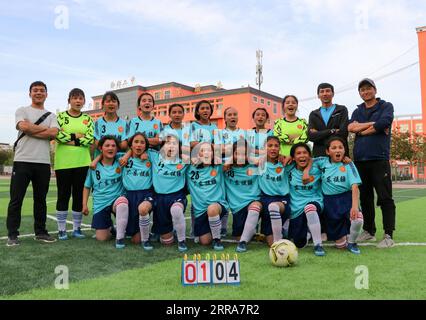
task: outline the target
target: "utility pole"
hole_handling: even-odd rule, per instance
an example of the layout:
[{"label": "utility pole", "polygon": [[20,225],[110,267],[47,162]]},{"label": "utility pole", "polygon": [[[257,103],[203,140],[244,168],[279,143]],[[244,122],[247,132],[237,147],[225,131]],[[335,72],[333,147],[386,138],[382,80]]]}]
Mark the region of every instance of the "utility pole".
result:
[{"label": "utility pole", "polygon": [[262,62],[263,58],[263,51],[261,50],[257,50],[256,53],[257,60],[256,73],[256,85],[258,85],[259,92],[261,90],[261,86],[263,82],[263,66]]}]

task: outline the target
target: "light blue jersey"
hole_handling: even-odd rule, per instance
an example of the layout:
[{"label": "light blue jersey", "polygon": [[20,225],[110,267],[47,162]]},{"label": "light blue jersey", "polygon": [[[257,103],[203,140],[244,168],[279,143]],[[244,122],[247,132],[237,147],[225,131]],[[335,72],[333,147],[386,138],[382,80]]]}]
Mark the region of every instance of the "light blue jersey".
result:
[{"label": "light blue jersey", "polygon": [[255,128],[252,129],[247,131],[247,141],[252,151],[252,155],[256,154],[254,150],[265,150],[266,152],[266,143],[267,139],[269,136],[273,136],[273,130],[268,129],[264,129],[260,132],[257,132]]},{"label": "light blue jersey", "polygon": [[[231,145],[231,146],[236,142],[241,139],[246,139],[246,131],[242,129],[231,130],[224,128],[226,129],[218,130],[217,133],[217,137],[215,141],[217,141],[222,145]],[[230,154],[224,154],[223,159],[225,162],[233,156],[232,151],[231,149],[229,153]]]},{"label": "light blue jersey", "polygon": [[159,135],[163,127],[161,121],[152,117],[151,120],[144,120],[139,117],[134,118],[129,121],[126,132],[126,139],[127,139],[131,138],[136,132],[145,133],[146,137],[149,138],[153,138],[157,135]]},{"label": "light blue jersey", "polygon": [[166,136],[171,134],[177,136],[183,147],[184,146],[189,146],[190,144],[190,127],[188,126],[184,127],[180,129],[173,129],[170,124],[167,124],[163,129],[160,134],[160,138],[163,142],[165,140]]},{"label": "light blue jersey", "polygon": [[151,161],[147,160],[142,161],[139,157],[130,157],[126,165],[123,169],[123,184],[125,189],[129,191],[146,190],[152,188],[152,166]]},{"label": "light blue jersey", "polygon": [[220,144],[217,125],[213,124],[205,125],[201,124],[198,122],[192,122],[190,128],[191,135],[190,138],[190,142],[207,142],[216,144]]},{"label": "light blue jersey", "polygon": [[285,196],[289,194],[290,190],[289,188],[288,173],[291,167],[292,166],[288,166],[284,167],[279,161],[275,164],[269,161],[265,163],[266,167],[262,175],[259,176],[259,186],[262,193],[266,195],[273,196]]},{"label": "light blue jersey", "polygon": [[113,164],[105,166],[101,161],[98,163],[95,170],[89,169],[86,178],[84,186],[87,188],[92,189],[93,205],[93,210],[94,214],[113,204],[115,200],[125,193],[122,181],[122,169],[120,168],[118,160],[115,160]]},{"label": "light blue jersey", "polygon": [[175,161],[165,160],[160,153],[154,150],[148,150],[149,158],[152,164],[153,180],[153,185],[156,193],[163,194],[168,194],[180,191],[185,187],[185,177],[188,165],[184,164],[180,158]]},{"label": "light blue jersey", "polygon": [[251,165],[247,165],[242,167],[234,166],[228,171],[224,173],[225,177],[226,197],[233,214],[234,214],[250,204],[252,202],[260,199],[260,192],[258,180],[258,168]]},{"label": "light blue jersey", "polygon": [[351,190],[353,184],[361,185],[361,179],[357,170],[357,169],[352,161],[348,164],[344,164],[341,162],[336,163],[332,163],[328,157],[321,157],[313,159],[315,160],[313,166],[315,166],[322,171],[322,192],[326,195],[335,195],[343,193]]},{"label": "light blue jersey", "polygon": [[312,167],[310,174],[312,182],[304,185],[302,179],[303,175],[303,171],[298,170],[294,164],[289,171],[288,176],[290,186],[291,212],[291,219],[296,218],[302,214],[306,205],[311,202],[317,202],[323,209],[323,198],[321,190],[321,172],[317,167]]},{"label": "light blue jersey", "polygon": [[127,123],[124,119],[119,118],[115,121],[114,122],[106,121],[104,117],[98,119],[95,123],[95,127],[94,138],[99,141],[102,137],[107,135],[111,135],[117,138],[120,142],[124,140],[125,140]]},{"label": "light blue jersey", "polygon": [[191,204],[196,218],[200,216],[206,212],[209,205],[214,203],[218,203],[222,205],[226,208],[228,207],[226,200],[224,182],[223,171],[222,166],[195,166],[191,165],[188,169],[187,174],[187,183],[189,191],[191,195]]}]

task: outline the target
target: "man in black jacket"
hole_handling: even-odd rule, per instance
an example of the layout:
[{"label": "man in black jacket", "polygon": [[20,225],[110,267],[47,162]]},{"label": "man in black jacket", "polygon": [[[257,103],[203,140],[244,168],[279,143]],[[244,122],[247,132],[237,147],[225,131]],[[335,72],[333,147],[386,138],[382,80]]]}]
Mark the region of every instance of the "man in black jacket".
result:
[{"label": "man in black jacket", "polygon": [[348,110],[344,105],[333,104],[334,88],[331,84],[325,83],[321,83],[317,89],[318,98],[321,100],[322,106],[318,109],[311,112],[309,118],[308,139],[314,143],[313,152],[314,157],[326,156],[326,143],[329,138],[335,135],[340,136],[346,142],[345,147],[347,156],[349,153],[347,141],[348,135],[347,127],[349,122],[348,119]]}]

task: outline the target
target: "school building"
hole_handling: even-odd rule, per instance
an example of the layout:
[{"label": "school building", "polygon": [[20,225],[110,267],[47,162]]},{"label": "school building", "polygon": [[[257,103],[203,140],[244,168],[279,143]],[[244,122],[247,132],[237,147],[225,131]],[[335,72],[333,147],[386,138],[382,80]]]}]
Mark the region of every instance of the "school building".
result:
[{"label": "school building", "polygon": [[[282,98],[251,87],[245,87],[227,90],[215,85],[199,86],[193,87],[174,82],[170,82],[146,87],[138,85],[111,91],[116,93],[120,100],[120,108],[118,111],[119,116],[125,119],[130,119],[137,116],[137,99],[142,93],[147,92],[153,95],[155,100],[153,115],[165,124],[169,123],[168,108],[171,104],[178,103],[184,107],[185,111],[184,123],[188,123],[195,120],[194,115],[194,110],[198,101],[203,100],[209,101],[215,109],[210,120],[220,128],[225,128],[224,115],[224,110],[229,107],[235,107],[239,112],[239,120],[238,127],[245,129],[251,128],[255,125],[252,120],[252,114],[255,109],[259,107],[266,108],[270,116],[267,126],[272,129],[274,120],[283,116],[281,105]],[[94,109],[86,112],[92,116],[94,120],[104,115],[101,106],[102,95],[92,97]]]}]

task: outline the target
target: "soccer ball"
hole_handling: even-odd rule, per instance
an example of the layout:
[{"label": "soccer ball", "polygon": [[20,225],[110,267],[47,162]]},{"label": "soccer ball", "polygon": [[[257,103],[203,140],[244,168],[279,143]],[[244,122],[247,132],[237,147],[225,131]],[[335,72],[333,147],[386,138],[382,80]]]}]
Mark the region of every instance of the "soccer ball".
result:
[{"label": "soccer ball", "polygon": [[282,267],[287,267],[293,265],[297,262],[298,256],[298,251],[296,246],[290,240],[282,239],[272,244],[269,251],[269,255],[271,263],[275,266]]}]

